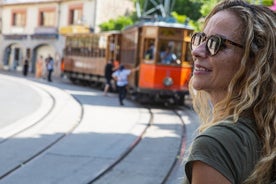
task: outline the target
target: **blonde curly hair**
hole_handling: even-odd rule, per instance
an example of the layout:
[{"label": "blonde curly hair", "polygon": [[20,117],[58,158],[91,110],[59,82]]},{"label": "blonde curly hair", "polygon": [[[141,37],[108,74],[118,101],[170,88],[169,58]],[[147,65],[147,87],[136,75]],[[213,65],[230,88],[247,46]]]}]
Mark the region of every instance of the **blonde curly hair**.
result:
[{"label": "blonde curly hair", "polygon": [[[249,4],[242,0],[225,0],[217,5],[206,18],[205,22],[205,26],[213,15],[222,10],[230,11],[239,17],[242,22],[243,37],[244,52],[239,70],[238,70],[228,86],[228,94],[223,100],[213,106],[210,102],[210,97],[205,91],[197,91],[190,86],[190,92],[193,97],[193,102],[194,108],[198,114],[202,122],[199,131],[201,132],[220,121],[229,117],[233,117],[235,123],[241,116],[249,116],[256,120],[257,130],[258,134],[261,140],[262,145],[261,156],[252,173],[244,183],[247,184],[265,184],[276,180],[276,103],[276,15],[272,11],[265,7]],[[192,84],[192,78],[190,84]]]}]

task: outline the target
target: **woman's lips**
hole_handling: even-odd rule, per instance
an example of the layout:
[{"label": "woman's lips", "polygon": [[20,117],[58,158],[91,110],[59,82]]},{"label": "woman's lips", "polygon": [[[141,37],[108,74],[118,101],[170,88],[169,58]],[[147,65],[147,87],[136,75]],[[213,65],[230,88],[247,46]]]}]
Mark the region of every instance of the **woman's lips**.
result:
[{"label": "woman's lips", "polygon": [[203,66],[199,65],[195,65],[194,68],[194,74],[201,74],[209,72],[213,71]]}]

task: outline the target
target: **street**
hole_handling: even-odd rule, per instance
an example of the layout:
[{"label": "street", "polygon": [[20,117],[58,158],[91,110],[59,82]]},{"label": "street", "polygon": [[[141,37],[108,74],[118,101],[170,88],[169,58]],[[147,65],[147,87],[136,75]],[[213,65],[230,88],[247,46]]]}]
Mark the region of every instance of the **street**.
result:
[{"label": "street", "polygon": [[2,101],[1,112],[1,127],[0,162],[1,166],[0,173],[0,183],[35,183],[62,183],[66,184],[93,183],[99,184],[118,183],[131,184],[135,183],[144,184],[162,183],[173,184],[181,183],[184,177],[182,159],[194,135],[195,129],[199,126],[197,117],[190,107],[183,107],[179,109],[149,108],[128,100],[126,100],[125,106],[120,106],[116,94],[104,96],[102,91],[88,87],[74,85],[65,80],[56,80],[52,83],[30,77],[25,78],[19,75],[15,76],[5,73],[0,75],[0,82],[4,88],[0,93],[0,97]]}]

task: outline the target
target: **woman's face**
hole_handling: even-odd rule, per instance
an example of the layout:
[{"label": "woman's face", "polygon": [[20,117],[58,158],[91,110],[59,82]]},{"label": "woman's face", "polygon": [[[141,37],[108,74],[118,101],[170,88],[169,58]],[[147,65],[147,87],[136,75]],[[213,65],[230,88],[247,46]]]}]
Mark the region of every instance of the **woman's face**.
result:
[{"label": "woman's face", "polygon": [[[206,49],[206,42],[204,42],[193,50],[192,54],[194,61],[193,83],[192,84],[193,88],[197,90],[203,90],[210,94],[213,104],[223,99],[227,93],[227,88],[231,80],[240,67],[240,63],[243,53],[243,49],[228,43],[224,44],[227,46],[219,50],[217,54],[211,57]],[[241,21],[239,18],[229,11],[224,11],[219,12],[212,16],[203,31],[208,37],[211,35],[220,35],[227,39],[237,43],[242,44],[242,38]]]}]

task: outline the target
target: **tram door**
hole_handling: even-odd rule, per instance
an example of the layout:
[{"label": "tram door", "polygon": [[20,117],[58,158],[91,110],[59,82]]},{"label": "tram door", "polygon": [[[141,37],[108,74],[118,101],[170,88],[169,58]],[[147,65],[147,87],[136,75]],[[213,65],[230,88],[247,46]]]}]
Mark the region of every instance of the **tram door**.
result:
[{"label": "tram door", "polygon": [[155,64],[155,62],[157,55],[157,43],[156,39],[158,30],[157,31],[157,27],[146,26],[142,27],[141,35],[140,40],[141,38],[140,58],[141,63],[151,64]]}]

